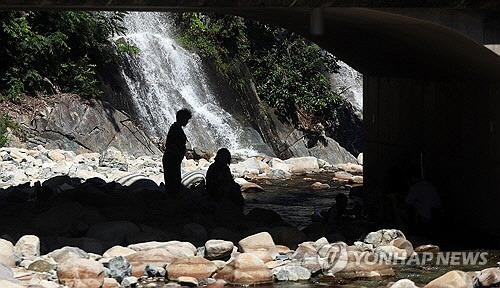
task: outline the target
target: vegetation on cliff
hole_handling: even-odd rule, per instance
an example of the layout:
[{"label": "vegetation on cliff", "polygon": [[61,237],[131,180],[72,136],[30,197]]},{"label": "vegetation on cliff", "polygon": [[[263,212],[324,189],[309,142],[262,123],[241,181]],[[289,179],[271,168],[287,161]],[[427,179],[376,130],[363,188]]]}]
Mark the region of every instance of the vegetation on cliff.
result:
[{"label": "vegetation on cliff", "polygon": [[274,108],[276,112],[282,119],[295,120],[300,115],[319,119],[332,117],[339,98],[332,90],[328,73],[334,73],[338,68],[335,58],[331,54],[327,53],[315,44],[297,34],[285,29],[264,24],[229,15],[224,15],[193,13],[182,13],[175,16],[174,20],[178,28],[177,32],[182,43],[187,47],[196,51],[204,58],[214,62],[217,68],[236,88],[244,82],[238,78],[237,67],[242,62],[247,65],[252,75],[259,96],[270,106]]},{"label": "vegetation on cliff", "polygon": [[7,98],[14,101],[24,94],[36,95],[40,93],[71,92],[87,98],[97,97],[102,93],[99,86],[98,70],[118,58],[121,52],[127,53],[136,50],[124,43],[117,43],[110,45],[109,37],[126,31],[121,24],[125,14],[121,12],[110,13],[88,12],[41,12],[1,11],[0,16],[0,57],[2,64],[0,68],[0,98]]}]

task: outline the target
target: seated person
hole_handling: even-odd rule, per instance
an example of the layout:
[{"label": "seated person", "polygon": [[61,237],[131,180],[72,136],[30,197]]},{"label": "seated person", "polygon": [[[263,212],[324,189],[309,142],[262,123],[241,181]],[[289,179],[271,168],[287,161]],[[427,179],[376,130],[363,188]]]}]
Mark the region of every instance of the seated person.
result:
[{"label": "seated person", "polygon": [[335,221],[341,220],[344,215],[345,214],[347,209],[348,199],[346,195],[341,193],[340,193],[335,197],[336,201],[335,204],[329,209],[327,213],[325,218],[324,218],[326,223],[330,224],[334,222]]},{"label": "seated person", "polygon": [[214,163],[210,165],[206,175],[206,188],[208,195],[218,201],[223,198],[227,198],[239,206],[243,206],[244,202],[243,196],[241,194],[240,187],[233,179],[229,166],[231,159],[231,155],[228,149],[222,147],[217,153]]}]

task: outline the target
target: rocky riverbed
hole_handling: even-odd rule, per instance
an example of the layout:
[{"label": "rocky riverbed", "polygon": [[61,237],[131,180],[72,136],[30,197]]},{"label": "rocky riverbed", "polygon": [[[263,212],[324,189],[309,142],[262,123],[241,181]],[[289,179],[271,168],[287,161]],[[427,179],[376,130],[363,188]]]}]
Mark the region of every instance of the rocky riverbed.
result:
[{"label": "rocky riverbed", "polygon": [[[111,147],[102,154],[92,153],[77,154],[70,151],[37,149],[4,148],[0,150],[2,176],[0,194],[0,288],[35,287],[41,288],[64,287],[169,287],[192,286],[221,287],[225,285],[273,285],[289,288],[292,281],[301,287],[424,287],[470,287],[480,285],[493,287],[499,283],[498,259],[491,259],[481,266],[468,267],[464,272],[443,268],[434,273],[432,279],[424,280],[401,271],[401,266],[391,260],[404,260],[425,253],[436,253],[439,248],[431,245],[414,248],[411,238],[396,230],[376,230],[373,224],[363,219],[354,219],[347,223],[331,226],[321,223],[311,223],[301,230],[284,221],[280,214],[251,203],[244,212],[229,201],[214,202],[197,189],[184,189],[176,199],[166,195],[161,181],[163,176],[159,157],[130,157]],[[267,189],[266,181],[289,183],[300,180],[303,188],[318,192],[339,188],[334,193],[344,193],[340,187],[362,183],[362,166],[358,164],[331,165],[320,159],[305,157],[286,160],[262,156],[240,158],[236,155],[231,169],[250,200],[260,197],[254,192]],[[211,162],[213,155],[196,153],[196,159],[184,160],[182,166],[185,173],[205,170]],[[431,266],[418,267],[422,273]]]}]

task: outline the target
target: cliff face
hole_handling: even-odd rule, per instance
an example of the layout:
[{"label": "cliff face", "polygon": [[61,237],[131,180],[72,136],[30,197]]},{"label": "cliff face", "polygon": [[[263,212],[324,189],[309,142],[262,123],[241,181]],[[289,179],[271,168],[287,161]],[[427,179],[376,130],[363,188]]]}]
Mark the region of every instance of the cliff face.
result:
[{"label": "cliff face", "polygon": [[[247,67],[241,63],[238,68],[238,79],[243,79],[245,83],[240,91],[236,90],[228,84],[226,80],[218,74],[210,63],[205,63],[206,71],[217,92],[216,94],[220,105],[237,119],[246,125],[252,127],[258,132],[266,144],[270,146],[278,157],[284,158],[306,156],[312,156],[323,159],[333,164],[337,163],[356,162],[356,158],[329,135],[330,131],[315,132],[298,130],[292,123],[284,122],[278,119],[273,110],[260,100]],[[342,124],[337,123],[335,127]]]},{"label": "cliff face", "polygon": [[147,136],[133,123],[132,119],[122,112],[118,111],[109,102],[94,100],[83,100],[80,96],[69,94],[59,94],[46,99],[27,97],[19,104],[9,104],[1,107],[2,112],[11,116],[17,123],[23,137],[11,137],[10,146],[24,146],[30,148],[41,144],[48,149],[59,149],[71,150],[79,153],[90,152],[102,152],[112,146],[129,155],[137,156],[146,155],[157,155],[162,153],[151,142]]}]

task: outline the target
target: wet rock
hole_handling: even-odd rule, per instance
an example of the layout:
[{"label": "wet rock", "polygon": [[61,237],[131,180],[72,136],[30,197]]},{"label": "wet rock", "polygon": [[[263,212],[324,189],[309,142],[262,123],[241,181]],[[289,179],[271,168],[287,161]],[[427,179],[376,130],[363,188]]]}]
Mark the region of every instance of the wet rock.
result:
[{"label": "wet rock", "polygon": [[132,273],[132,268],[130,263],[125,258],[121,256],[118,256],[111,259],[108,264],[109,274],[110,277],[115,279],[119,282],[120,282],[125,278],[131,275]]},{"label": "wet rock", "polygon": [[179,277],[184,276],[192,277],[198,279],[202,279],[207,278],[213,275],[217,269],[216,265],[210,261],[200,256],[196,256],[191,258],[174,260],[167,268],[167,275],[170,280],[177,280]]},{"label": "wet rock", "polygon": [[16,259],[14,251],[14,245],[9,241],[2,239],[0,239],[0,264],[2,264],[8,267],[16,267]]},{"label": "wet rock", "polygon": [[31,235],[25,235],[19,239],[15,246],[15,251],[18,257],[26,258],[31,259],[40,256],[40,240],[37,236]]},{"label": "wet rock", "polygon": [[220,271],[216,274],[216,279],[221,279],[232,285],[248,285],[269,284],[273,282],[273,275],[271,270],[267,268],[262,260],[254,255],[249,253],[242,253],[235,258]]},{"label": "wet rock", "polygon": [[255,183],[251,182],[246,182],[248,183],[243,184],[240,189],[241,192],[250,193],[262,192],[265,191],[262,187]]},{"label": "wet rock", "polygon": [[312,184],[311,185],[310,187],[314,190],[323,190],[330,189],[330,185],[325,183],[317,182],[316,182]]},{"label": "wet rock", "polygon": [[71,258],[58,266],[57,270],[57,274],[60,283],[69,287],[76,288],[99,288],[103,285],[104,279],[104,266],[98,262],[86,259],[76,258]]},{"label": "wet rock", "polygon": [[268,262],[274,260],[279,254],[272,237],[268,232],[263,232],[246,237],[238,242],[239,246],[241,251],[245,253],[250,253],[256,256],[264,262]]},{"label": "wet rock", "polygon": [[400,237],[406,239],[405,235],[399,230],[393,229],[383,229],[378,231],[369,233],[365,238],[364,241],[365,243],[372,244],[375,248],[379,246],[386,246],[390,245],[391,241],[392,241]]},{"label": "wet rock", "polygon": [[468,288],[473,287],[473,275],[462,271],[455,270],[449,272],[425,285],[424,288]]},{"label": "wet rock", "polygon": [[140,251],[125,257],[129,262],[132,266],[132,275],[136,277],[141,277],[144,273],[146,265],[150,263],[154,264],[159,267],[162,267],[170,263],[177,258],[173,254],[165,249],[161,248],[152,249],[143,251]]},{"label": "wet rock", "polygon": [[227,257],[232,253],[234,246],[232,242],[231,241],[217,240],[210,240],[205,243],[205,252],[204,254],[207,259],[212,260],[223,259]]},{"label": "wet rock", "polygon": [[117,245],[119,246],[115,246],[109,249],[103,254],[103,258],[111,258],[119,256],[123,256],[124,257],[135,253],[137,252],[129,248],[124,247]]},{"label": "wet rock", "polygon": [[440,252],[440,248],[438,246],[434,245],[423,245],[416,247],[414,250],[414,252],[419,253],[438,253]]},{"label": "wet rock", "polygon": [[306,280],[310,279],[311,275],[310,271],[307,269],[297,264],[287,264],[289,265],[280,266],[273,269],[272,271],[274,275],[278,281],[293,281]]},{"label": "wet rock", "polygon": [[138,283],[138,278],[131,276],[129,277],[124,278],[122,282],[121,281],[121,286],[124,287],[135,287]]},{"label": "wet rock", "polygon": [[193,277],[182,276],[178,278],[178,283],[182,286],[192,287],[196,287],[200,284],[199,283],[197,279]]},{"label": "wet rock", "polygon": [[89,254],[84,251],[83,250],[76,247],[67,247],[67,246],[53,251],[47,255],[52,258],[58,263],[62,263],[70,259],[75,258],[89,259]]},{"label": "wet rock", "polygon": [[477,276],[477,281],[483,286],[487,287],[496,285],[500,284],[500,268],[488,268],[479,272]]}]

